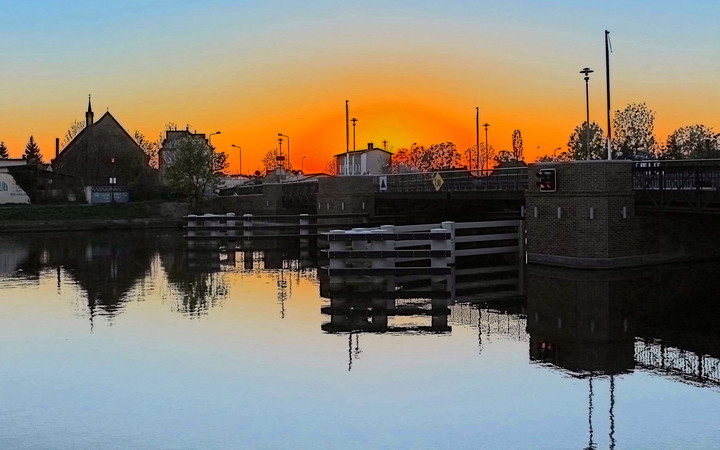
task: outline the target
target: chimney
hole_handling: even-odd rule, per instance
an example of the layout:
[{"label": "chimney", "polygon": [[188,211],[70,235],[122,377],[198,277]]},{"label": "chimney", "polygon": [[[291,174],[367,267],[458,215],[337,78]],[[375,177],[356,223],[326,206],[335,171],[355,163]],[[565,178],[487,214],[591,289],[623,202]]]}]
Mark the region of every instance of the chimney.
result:
[{"label": "chimney", "polygon": [[372,143],[368,143],[368,150],[372,150],[374,147],[373,148],[373,143],[371,142]]},{"label": "chimney", "polygon": [[56,138],[55,143],[55,157],[56,159],[59,155],[59,138]]}]

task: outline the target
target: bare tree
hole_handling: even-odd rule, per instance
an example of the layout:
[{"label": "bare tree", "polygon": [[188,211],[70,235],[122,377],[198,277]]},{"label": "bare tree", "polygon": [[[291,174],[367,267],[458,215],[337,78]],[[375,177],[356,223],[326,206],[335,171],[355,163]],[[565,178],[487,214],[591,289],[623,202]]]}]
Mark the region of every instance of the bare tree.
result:
[{"label": "bare tree", "polygon": [[5,142],[0,142],[0,159],[8,159],[9,157],[9,153],[7,148],[4,143]]},{"label": "bare tree", "polygon": [[278,160],[278,157],[285,158],[284,154],[280,153],[279,149],[275,148],[268,151],[262,159],[262,163],[266,172],[271,172],[276,169],[282,167],[286,170],[292,170],[292,165],[290,161],[286,159],[282,160]]},{"label": "bare tree", "polygon": [[338,174],[337,167],[337,158],[333,158],[325,164],[325,173],[332,175],[336,175]]},{"label": "bare tree", "polygon": [[134,139],[138,145],[148,157],[148,165],[153,168],[158,168],[158,152],[162,144],[162,135],[155,141],[149,141],[140,131],[136,130],[134,133]]},{"label": "bare tree", "polygon": [[74,120],[70,125],[63,139],[62,145],[64,147],[68,144],[84,129],[86,125],[84,121]]}]

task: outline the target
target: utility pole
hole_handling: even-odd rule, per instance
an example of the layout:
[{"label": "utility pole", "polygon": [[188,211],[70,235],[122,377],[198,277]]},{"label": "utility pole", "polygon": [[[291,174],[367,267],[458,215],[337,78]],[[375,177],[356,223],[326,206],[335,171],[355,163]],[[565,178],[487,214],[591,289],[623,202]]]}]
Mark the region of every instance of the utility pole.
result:
[{"label": "utility pole", "polygon": [[609,38],[609,31],[605,29],[605,42],[606,64],[606,76],[607,98],[607,159],[612,161],[611,132],[611,118],[610,120],[611,112],[610,89],[610,78],[609,55],[609,51],[612,51],[611,44]]},{"label": "utility pole", "polygon": [[[476,170],[479,170],[480,159],[479,150],[479,107],[476,107]],[[470,168],[472,171],[472,164],[470,164]]]},{"label": "utility pole", "polygon": [[349,100],[345,100],[346,112],[346,145],[345,174],[348,175],[349,173]]},{"label": "utility pole", "polygon": [[590,131],[589,112],[589,89],[588,85],[589,79],[589,74],[594,72],[594,71],[586,67],[579,72],[584,75],[584,78],[586,86],[586,126],[585,130],[586,140],[586,159],[589,159],[590,154],[589,129]]}]

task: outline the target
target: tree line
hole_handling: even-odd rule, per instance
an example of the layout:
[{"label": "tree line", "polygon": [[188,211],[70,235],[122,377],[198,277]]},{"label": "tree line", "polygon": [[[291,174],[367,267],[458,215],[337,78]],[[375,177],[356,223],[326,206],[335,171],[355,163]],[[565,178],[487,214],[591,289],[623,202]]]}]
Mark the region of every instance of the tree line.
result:
[{"label": "tree line", "polygon": [[[625,109],[615,111],[612,123],[613,134],[610,144],[613,159],[701,159],[720,158],[720,133],[715,133],[712,128],[702,124],[683,126],[670,133],[664,143],[659,143],[654,130],[655,112],[644,103],[630,103]],[[584,159],[607,159],[608,143],[606,134],[597,122],[588,123],[584,122],[573,130],[568,140],[567,149],[558,154],[544,155],[537,158],[537,162],[558,160],[562,161]]]}]

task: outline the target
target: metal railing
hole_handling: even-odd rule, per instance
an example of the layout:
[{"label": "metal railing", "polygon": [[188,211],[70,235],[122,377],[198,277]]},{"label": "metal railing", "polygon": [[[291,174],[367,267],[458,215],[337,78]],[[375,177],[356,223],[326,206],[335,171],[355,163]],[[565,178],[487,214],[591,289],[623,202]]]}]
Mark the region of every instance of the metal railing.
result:
[{"label": "metal railing", "polygon": [[669,160],[667,161],[643,161],[635,162],[633,166],[633,187],[636,192],[636,204],[641,206],[665,210],[693,210],[699,212],[720,211],[720,160]]},{"label": "metal railing", "polygon": [[429,172],[418,172],[398,174],[378,175],[374,177],[375,187],[375,192],[424,192],[447,191],[524,191],[528,185],[528,167],[515,167],[481,170],[441,170]]}]

